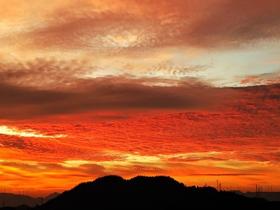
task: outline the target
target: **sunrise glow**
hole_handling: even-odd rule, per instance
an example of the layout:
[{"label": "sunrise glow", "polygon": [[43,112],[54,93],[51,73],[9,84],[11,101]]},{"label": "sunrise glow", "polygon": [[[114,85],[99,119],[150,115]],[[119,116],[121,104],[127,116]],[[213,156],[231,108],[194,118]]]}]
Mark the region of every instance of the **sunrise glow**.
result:
[{"label": "sunrise glow", "polygon": [[88,181],[100,176],[115,174],[128,178],[138,175],[166,175],[171,176],[189,185],[216,185],[217,180],[223,183],[223,188],[254,191],[256,184],[280,192],[280,29],[280,1],[276,0],[171,0],[60,0],[50,1],[0,0],[0,186],[8,192],[24,192],[31,195],[44,195],[65,190],[83,181]]}]

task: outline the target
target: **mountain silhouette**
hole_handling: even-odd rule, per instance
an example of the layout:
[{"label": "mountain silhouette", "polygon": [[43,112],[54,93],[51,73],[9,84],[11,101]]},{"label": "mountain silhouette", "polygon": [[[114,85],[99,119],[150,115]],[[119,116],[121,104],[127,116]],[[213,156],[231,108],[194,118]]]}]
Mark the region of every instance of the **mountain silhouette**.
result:
[{"label": "mountain silhouette", "polygon": [[9,193],[0,193],[0,207],[6,207],[4,206],[14,207],[22,205],[33,206],[35,206],[42,203],[43,198],[36,198],[24,195],[21,195]]},{"label": "mountain silhouette", "polygon": [[270,202],[264,199],[256,198],[249,198],[239,194],[231,192],[218,191],[214,188],[210,187],[188,187],[169,177],[162,176],[150,177],[139,176],[128,180],[118,176],[106,176],[97,179],[92,182],[83,183],[70,190],[59,195],[55,195],[51,200],[35,207],[29,207],[25,206],[0,208],[2,210],[112,210],[110,209],[131,210],[204,210],[208,209],[223,210],[248,210],[252,209],[275,210],[280,210],[280,202]]},{"label": "mountain silhouette", "polygon": [[34,197],[23,195],[16,194],[10,193],[0,193],[0,209],[2,210],[5,206],[7,210],[8,209],[12,207],[19,207],[20,205],[20,209],[25,209],[29,207],[34,207],[42,204],[52,199],[53,199],[59,195],[59,193],[53,193],[45,197]]},{"label": "mountain silhouette", "polygon": [[256,192],[258,193],[254,192],[247,192],[245,193],[240,193],[243,195],[247,197],[256,197],[263,198],[269,201],[279,201],[280,203],[280,192]]},{"label": "mountain silhouette", "polygon": [[99,178],[92,182],[83,183],[72,189],[63,193],[57,197],[40,206],[34,208],[34,210],[108,210],[112,209],[149,210],[164,210],[203,209],[232,210],[237,210],[262,209],[267,210],[271,209],[280,210],[280,202],[270,202],[263,199],[255,198],[250,198],[230,192],[218,192],[215,188],[209,187],[187,187],[183,184],[169,177],[160,176],[156,177],[146,177],[140,176],[127,180],[117,176],[107,176]]}]

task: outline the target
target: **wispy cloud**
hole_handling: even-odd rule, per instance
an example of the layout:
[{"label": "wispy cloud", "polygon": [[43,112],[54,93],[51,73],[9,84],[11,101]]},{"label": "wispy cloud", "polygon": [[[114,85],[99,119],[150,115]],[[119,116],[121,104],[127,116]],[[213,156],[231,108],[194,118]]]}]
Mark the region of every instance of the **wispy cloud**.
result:
[{"label": "wispy cloud", "polygon": [[13,127],[5,126],[6,125],[1,125],[0,128],[0,134],[5,135],[13,136],[24,137],[44,138],[62,138],[67,136],[64,134],[56,134],[52,135],[44,134],[34,130],[30,129],[24,129],[24,130]]}]

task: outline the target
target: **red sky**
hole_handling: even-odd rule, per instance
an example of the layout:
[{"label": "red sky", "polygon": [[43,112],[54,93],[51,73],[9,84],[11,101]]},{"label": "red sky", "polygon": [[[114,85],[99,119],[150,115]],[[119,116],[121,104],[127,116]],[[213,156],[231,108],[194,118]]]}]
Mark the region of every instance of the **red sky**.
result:
[{"label": "red sky", "polygon": [[257,183],[267,189],[280,190],[280,72],[280,35],[280,3],[276,0],[261,1],[257,0],[176,0],[172,1],[162,0],[86,0],[78,1],[63,0],[53,1],[39,0],[31,4],[22,0],[0,1],[0,45],[0,191],[19,192],[35,195],[42,195],[67,189],[83,181],[87,181],[108,174],[116,174],[126,177],[138,175],[169,175],[189,185],[216,185],[216,179],[221,182],[225,189],[254,190]]}]

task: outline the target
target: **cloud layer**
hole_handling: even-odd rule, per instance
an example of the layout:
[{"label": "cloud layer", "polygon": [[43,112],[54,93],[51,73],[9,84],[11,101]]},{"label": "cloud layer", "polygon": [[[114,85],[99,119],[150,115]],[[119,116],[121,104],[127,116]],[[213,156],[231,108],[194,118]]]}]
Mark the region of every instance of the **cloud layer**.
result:
[{"label": "cloud layer", "polygon": [[[28,27],[22,32],[22,36],[27,38],[26,44],[36,46],[34,47],[59,48],[87,48],[95,50],[101,50],[121,48],[135,48],[158,47],[174,45],[190,45],[211,47],[220,46],[242,45],[244,43],[261,39],[279,38],[279,4],[278,0],[258,1],[250,0],[245,2],[240,0],[233,0],[225,1],[219,0],[197,1],[189,0],[185,1],[181,0],[176,0],[171,2],[166,0],[132,1],[121,1],[117,0],[99,1],[83,0],[85,1],[61,1],[48,5],[49,9],[42,10],[42,14],[39,20],[38,27]],[[26,15],[18,13],[27,19]],[[44,0],[40,4],[44,5]]]}]

